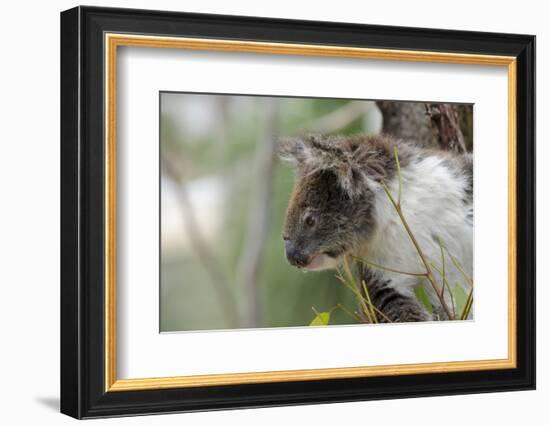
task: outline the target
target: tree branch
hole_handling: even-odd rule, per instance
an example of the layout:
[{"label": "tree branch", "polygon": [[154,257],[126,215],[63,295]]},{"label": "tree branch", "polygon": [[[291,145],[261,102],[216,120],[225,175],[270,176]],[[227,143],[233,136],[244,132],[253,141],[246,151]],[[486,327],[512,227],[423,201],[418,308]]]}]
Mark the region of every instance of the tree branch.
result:
[{"label": "tree branch", "polygon": [[274,167],[276,159],[276,135],[278,124],[278,108],[277,101],[273,99],[263,99],[265,113],[262,139],[257,144],[255,153],[254,166],[253,187],[248,209],[247,220],[247,225],[244,242],[238,266],[238,280],[242,285],[246,302],[245,327],[256,327],[261,326],[262,318],[262,299],[260,291],[260,276],[263,263],[265,249],[270,227],[269,223],[271,215],[272,191],[274,172]]},{"label": "tree branch", "polygon": [[364,116],[371,106],[367,103],[363,101],[352,101],[327,114],[315,119],[309,121],[302,125],[295,133],[300,134],[309,132],[313,132],[321,134],[325,134],[334,132],[349,125],[358,119]]},{"label": "tree branch", "polygon": [[223,312],[226,319],[231,327],[237,327],[239,322],[238,313],[235,300],[224,274],[223,269],[216,257],[211,251],[201,234],[191,201],[188,196],[181,171],[177,168],[176,164],[165,155],[161,153],[162,169],[167,177],[177,186],[177,199],[183,219],[183,222],[191,243],[198,259],[209,276],[212,286],[216,293],[219,305]]}]

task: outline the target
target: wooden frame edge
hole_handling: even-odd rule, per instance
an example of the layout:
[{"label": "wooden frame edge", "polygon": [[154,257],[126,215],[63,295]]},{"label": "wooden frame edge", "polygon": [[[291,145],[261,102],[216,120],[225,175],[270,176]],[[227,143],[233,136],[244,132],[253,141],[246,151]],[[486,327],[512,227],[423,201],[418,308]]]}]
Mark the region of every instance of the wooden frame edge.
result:
[{"label": "wooden frame edge", "polygon": [[275,382],[308,381],[327,379],[336,379],[389,376],[408,375],[420,373],[438,373],[491,370],[515,368],[515,362],[511,358],[502,360],[473,361],[409,364],[386,366],[347,367],[341,368],[313,369],[244,373],[220,374],[155,378],[118,379],[114,381],[107,391],[119,391],[182,388],[224,385],[251,384]]}]

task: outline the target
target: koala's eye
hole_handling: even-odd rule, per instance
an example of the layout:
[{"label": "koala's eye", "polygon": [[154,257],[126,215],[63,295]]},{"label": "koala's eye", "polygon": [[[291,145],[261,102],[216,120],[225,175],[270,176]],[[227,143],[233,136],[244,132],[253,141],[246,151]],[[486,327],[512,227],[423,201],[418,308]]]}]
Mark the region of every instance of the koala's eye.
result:
[{"label": "koala's eye", "polygon": [[305,222],[306,226],[310,227],[314,226],[315,222],[315,221],[312,216],[307,216],[305,220]]}]

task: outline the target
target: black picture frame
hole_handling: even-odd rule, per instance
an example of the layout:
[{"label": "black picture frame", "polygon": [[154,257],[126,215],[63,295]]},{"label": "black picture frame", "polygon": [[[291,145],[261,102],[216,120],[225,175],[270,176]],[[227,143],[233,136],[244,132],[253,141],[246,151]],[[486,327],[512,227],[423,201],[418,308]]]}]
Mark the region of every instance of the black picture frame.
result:
[{"label": "black picture frame", "polygon": [[[535,37],[530,35],[474,32],[229,16],[109,8],[77,7],[61,13],[61,403],[61,412],[76,418],[82,418],[304,404],[535,389]],[[287,43],[302,43],[322,45],[514,56],[517,60],[517,367],[512,369],[288,382],[111,392],[105,391],[104,260],[104,131],[104,32],[130,33]]]}]

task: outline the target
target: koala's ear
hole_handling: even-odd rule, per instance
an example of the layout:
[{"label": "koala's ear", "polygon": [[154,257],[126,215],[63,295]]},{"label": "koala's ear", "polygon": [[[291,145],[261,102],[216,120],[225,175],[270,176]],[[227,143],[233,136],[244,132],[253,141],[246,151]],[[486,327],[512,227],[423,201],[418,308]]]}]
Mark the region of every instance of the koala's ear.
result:
[{"label": "koala's ear", "polygon": [[342,154],[334,163],[332,167],[338,178],[339,184],[347,193],[352,198],[361,195],[370,190],[375,191],[381,188],[380,182],[384,180],[388,173],[388,169],[394,165],[393,161],[393,157],[387,150],[374,147],[365,142],[354,148],[343,149]]},{"label": "koala's ear", "polygon": [[324,140],[322,136],[310,134],[300,137],[293,137],[283,138],[279,140],[279,155],[281,159],[292,162],[299,165],[306,164],[313,170],[330,167],[332,161],[331,157],[335,148],[329,146]]},{"label": "koala's ear", "polygon": [[290,163],[298,164],[302,163],[306,161],[308,156],[308,147],[302,138],[281,138],[278,143],[278,152],[279,156],[282,160],[292,162]]},{"label": "koala's ear", "polygon": [[369,176],[356,157],[357,152],[348,139],[333,136],[327,137],[316,135],[308,135],[301,137],[279,139],[279,156],[283,159],[306,169],[308,174],[320,171],[329,171],[336,176],[339,186],[351,197],[355,197],[363,193],[369,184]]},{"label": "koala's ear", "polygon": [[354,198],[362,194],[370,187],[371,183],[368,174],[365,173],[363,169],[351,161],[343,161],[331,169],[336,175],[340,186],[347,194],[350,198]]},{"label": "koala's ear", "polygon": [[327,170],[335,174],[339,185],[347,194],[351,198],[361,195],[370,186],[369,176],[365,169],[358,159],[358,146],[353,144],[352,139],[348,138],[335,136],[327,137],[310,136],[305,141],[311,149],[308,161],[312,169]]}]

